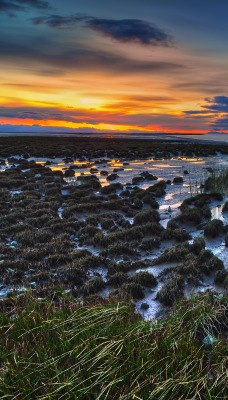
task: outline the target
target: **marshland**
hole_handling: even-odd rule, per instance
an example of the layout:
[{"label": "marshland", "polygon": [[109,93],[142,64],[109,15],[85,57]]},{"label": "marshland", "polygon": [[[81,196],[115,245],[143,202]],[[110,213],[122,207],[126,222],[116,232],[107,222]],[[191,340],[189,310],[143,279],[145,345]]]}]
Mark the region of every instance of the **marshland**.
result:
[{"label": "marshland", "polygon": [[0,360],[1,399],[37,399],[223,399],[228,395],[226,387],[227,328],[228,252],[228,146],[215,144],[151,140],[110,139],[10,137],[0,139],[0,210],[1,214],[0,237],[0,273],[1,340],[2,354]]}]

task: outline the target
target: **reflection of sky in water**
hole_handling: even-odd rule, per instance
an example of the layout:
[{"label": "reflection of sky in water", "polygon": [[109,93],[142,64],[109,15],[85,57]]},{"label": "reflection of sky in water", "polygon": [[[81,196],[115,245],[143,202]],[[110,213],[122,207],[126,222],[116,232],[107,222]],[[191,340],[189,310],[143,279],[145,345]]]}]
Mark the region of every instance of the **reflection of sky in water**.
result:
[{"label": "reflection of sky in water", "polygon": [[[166,191],[166,195],[157,199],[160,207],[161,223],[165,228],[170,218],[174,217],[180,213],[179,206],[183,200],[193,194],[200,193],[200,186],[210,174],[207,170],[208,167],[213,168],[228,166],[228,156],[218,155],[205,158],[188,158],[180,157],[167,160],[157,160],[152,159],[146,160],[136,160],[124,162],[124,160],[107,160],[101,163],[95,159],[89,162],[85,161],[74,160],[73,162],[65,163],[60,158],[50,159],[36,158],[37,164],[45,165],[46,161],[50,161],[51,165],[46,165],[54,171],[62,170],[63,172],[71,166],[75,168],[75,177],[65,178],[66,182],[72,184],[76,183],[80,175],[91,175],[91,166],[99,171],[94,174],[98,177],[102,186],[119,182],[125,185],[132,182],[132,178],[137,176],[146,171],[158,177],[158,181],[164,179],[166,181],[171,179],[171,184],[167,184]],[[161,281],[156,288],[152,290],[147,289],[146,294],[144,299],[136,302],[136,309],[147,318],[155,318],[157,314],[165,308],[155,299],[158,291],[162,285]],[[228,250],[225,246],[224,237],[219,237],[214,239],[210,239],[206,238],[206,248],[211,249],[215,255],[219,257],[224,263],[225,266],[228,270]],[[222,208],[223,202],[212,203],[212,219],[219,219],[228,225],[228,213],[223,213]],[[117,173],[119,177],[115,181],[108,182],[105,176],[101,175],[100,171],[105,170],[110,174],[114,168],[121,169]],[[157,276],[166,268],[171,265],[166,264],[147,268],[145,269]],[[145,180],[137,185],[144,190],[157,182],[156,180],[149,181]],[[106,280],[107,270],[102,268],[89,271],[92,276],[98,272]],[[153,250],[150,254],[151,259],[156,257],[160,252],[164,250],[165,242],[160,249]],[[177,176],[182,176],[185,181],[181,184],[173,184],[173,179]],[[86,248],[94,255],[99,255],[99,250],[91,245]],[[0,296],[4,297],[10,289],[4,287],[0,288]],[[193,238],[200,235],[203,236],[203,231],[191,231]],[[149,310],[142,310],[141,305],[144,301],[150,305]],[[62,213],[63,209],[59,207],[58,212],[59,217],[62,218]],[[193,292],[197,290],[204,290],[204,287],[200,288],[193,288]],[[111,288],[107,288],[104,291],[107,296]],[[83,249],[86,247],[77,245],[77,249]],[[129,222],[133,224],[133,219],[128,217]],[[188,174],[183,174],[186,169]]]},{"label": "reflection of sky in water", "polygon": [[[161,283],[157,283],[159,284],[153,289],[146,289],[145,292],[145,296],[143,300],[136,301],[135,303],[137,311],[146,319],[151,320],[156,318],[160,312],[164,311],[164,306],[158,301],[156,301],[157,292],[161,289],[162,285]],[[147,303],[150,307],[146,310],[142,309],[141,306],[142,303]]]},{"label": "reflection of sky in water", "polygon": [[[50,160],[52,164],[50,167],[53,170],[63,170],[72,166],[76,166],[75,177],[66,178],[66,182],[73,184],[77,181],[81,174],[87,175],[91,174],[90,168],[92,167],[98,170],[95,174],[99,179],[102,187],[113,183],[119,182],[125,185],[132,182],[132,178],[137,176],[146,171],[158,177],[158,181],[163,179],[171,181],[171,185],[167,185],[165,196],[157,199],[159,203],[161,212],[168,211],[169,205],[172,210],[171,217],[173,217],[178,204],[182,202],[186,197],[200,193],[200,186],[210,174],[207,170],[208,167],[215,168],[219,165],[222,167],[228,164],[228,156],[219,155],[203,158],[192,158],[182,157],[172,158],[168,160],[157,160],[152,159],[127,161],[127,165],[124,165],[124,160],[117,159],[105,160],[100,164],[100,160],[84,161],[74,160],[74,162],[65,164],[60,158]],[[120,168],[117,179],[113,181],[107,181],[106,177],[101,175],[100,171],[104,170],[111,174],[114,168]],[[145,189],[157,182],[156,180],[145,180],[137,184],[140,188]],[[185,181],[181,184],[172,184],[173,178],[177,176],[182,176]],[[46,160],[40,158],[36,161],[43,164]],[[162,220],[168,217],[162,214]],[[186,169],[188,174],[183,174]]]},{"label": "reflection of sky in water", "polygon": [[[50,167],[54,170],[63,170],[71,166],[77,166],[75,173],[75,178],[67,178],[66,182],[73,184],[81,174],[90,175],[90,168],[93,167],[97,169],[96,175],[98,176],[101,184],[103,186],[113,183],[119,182],[125,185],[132,182],[132,178],[138,176],[143,172],[147,171],[152,174],[158,177],[158,181],[162,179],[166,180],[171,180],[171,185],[166,185],[166,195],[157,199],[160,207],[161,220],[161,224],[165,227],[170,218],[174,217],[180,213],[178,207],[185,198],[200,193],[200,186],[210,174],[206,168],[214,168],[228,166],[228,156],[217,154],[219,155],[202,158],[188,158],[184,157],[172,158],[168,160],[157,160],[152,159],[127,161],[127,165],[124,165],[124,160],[117,159],[107,160],[102,163],[97,163],[95,159],[89,162],[76,160],[72,163],[65,164],[61,159],[50,159],[52,165]],[[207,246],[221,257],[227,266],[228,255],[227,251],[219,240],[217,244],[216,241],[208,242]],[[100,171],[104,170],[111,174],[114,168],[122,168],[117,173],[119,178],[109,183],[105,176],[100,175]],[[222,220],[228,224],[228,218],[223,216],[221,207],[218,207],[216,202],[212,208],[212,218],[217,218]],[[137,185],[141,188],[146,189],[157,182],[156,180],[149,181],[145,180]],[[185,181],[181,184],[173,184],[173,178],[177,176],[182,176]],[[48,160],[39,158],[36,161],[43,164]],[[188,174],[183,174],[186,169]],[[171,206],[171,213],[169,208]]]},{"label": "reflection of sky in water", "polygon": [[223,213],[222,209],[222,205],[218,205],[218,206],[212,208],[211,211],[211,219],[218,219],[224,222],[225,222],[226,219],[224,214]]}]

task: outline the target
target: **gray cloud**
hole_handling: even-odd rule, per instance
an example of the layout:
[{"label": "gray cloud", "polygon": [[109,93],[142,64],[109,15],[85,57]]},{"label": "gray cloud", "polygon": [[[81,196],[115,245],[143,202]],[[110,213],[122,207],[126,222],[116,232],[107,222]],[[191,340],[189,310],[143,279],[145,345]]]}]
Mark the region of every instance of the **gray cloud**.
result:
[{"label": "gray cloud", "polygon": [[206,100],[208,104],[203,107],[205,108],[212,111],[220,113],[220,112],[224,113],[224,112],[228,113],[228,96],[216,96],[212,98],[208,98],[204,99]]},{"label": "gray cloud", "polygon": [[[0,52],[2,59],[15,60],[24,64],[30,62],[37,68],[36,65],[37,61],[55,68],[59,72],[72,69],[75,70],[92,71],[96,71],[108,73],[135,74],[143,72],[144,73],[157,73],[161,74],[174,73],[182,71],[187,69],[182,65],[177,63],[158,61],[135,60],[119,55],[99,50],[76,48],[75,50],[67,49],[58,44],[55,48],[54,44],[51,51],[47,51],[46,46],[38,42],[33,42],[29,45],[25,45],[1,41],[0,46]],[[41,67],[39,66],[40,71],[42,71]]]},{"label": "gray cloud", "polygon": [[186,81],[184,82],[178,82],[171,85],[171,89],[175,89],[173,90],[179,89],[184,90],[190,92],[196,93],[196,92],[201,94],[204,93],[209,96],[213,96],[218,94],[216,93],[226,94],[227,90],[227,86],[226,84],[228,77],[228,75],[221,74],[217,74],[219,75],[213,77],[213,79],[205,79],[204,76],[201,76],[201,79],[196,78],[196,81],[194,76],[193,76]]},{"label": "gray cloud", "polygon": [[185,111],[185,115],[188,116],[203,116],[201,115],[205,116],[207,113],[209,118],[212,112],[208,110],[187,110],[189,111]]},{"label": "gray cloud", "polygon": [[211,126],[212,129],[216,131],[222,131],[220,132],[227,131],[228,129],[228,116],[220,118],[218,118]]},{"label": "gray cloud", "polygon": [[228,96],[216,96],[211,98],[206,98],[203,100],[207,103],[202,105],[201,106],[201,110],[191,110],[185,111],[185,115],[188,116],[198,116],[202,115],[206,116],[208,113],[208,117],[209,117],[214,114],[224,113],[228,113]]},{"label": "gray cloud", "polygon": [[148,22],[136,19],[124,19],[120,20],[96,18],[89,16],[81,16],[76,14],[76,15],[65,17],[57,15],[53,15],[46,17],[39,17],[31,19],[35,25],[45,24],[53,28],[58,28],[69,27],[81,23],[86,27],[105,36],[117,41],[126,43],[131,42],[139,43],[144,45],[161,46],[173,46],[174,41],[172,36]]},{"label": "gray cloud", "polygon": [[[23,120],[27,119],[31,119],[35,121],[46,121],[50,120],[70,122],[76,123],[80,123],[84,122],[88,124],[96,124],[100,122],[103,116],[108,121],[115,122],[115,114],[109,115],[105,117],[103,112],[93,110],[89,111],[74,108],[62,109],[58,107],[53,107],[15,106],[16,107],[8,106],[4,107],[0,107],[0,117],[12,119],[19,119]],[[119,116],[123,117],[124,115]]]},{"label": "gray cloud", "polygon": [[63,110],[57,107],[42,107],[24,106],[12,107],[0,107],[0,120],[2,116],[3,119],[8,118],[9,120],[18,119],[22,120],[29,119],[36,121],[46,121],[55,120],[61,122],[83,123],[97,125],[101,123],[116,125],[130,125],[135,126],[141,129],[148,128],[148,126],[158,126],[167,131],[174,126],[181,131],[184,129],[194,129],[196,122],[199,129],[203,126],[204,121],[203,121],[193,118],[187,119],[181,118],[171,115],[163,114],[143,113],[127,114],[123,112],[109,112],[93,110],[87,110],[72,108],[65,109]]},{"label": "gray cloud", "polygon": [[24,10],[23,9],[23,7],[22,7],[18,4],[14,2],[11,2],[7,0],[6,1],[2,0],[0,0],[0,13],[2,13],[4,12],[8,14],[13,15],[13,12],[18,11]]},{"label": "gray cloud", "polygon": [[16,12],[25,10],[28,7],[32,7],[38,9],[49,9],[51,8],[48,2],[49,1],[39,0],[0,0],[0,13],[5,13],[11,16],[13,16]]},{"label": "gray cloud", "polygon": [[[24,119],[43,120],[57,120],[73,122],[80,122],[80,116],[84,118],[84,117],[88,116],[88,113],[74,109],[62,110],[57,107],[38,107],[19,106],[15,107],[0,107],[0,117],[9,118]],[[93,119],[91,123],[95,122]]]},{"label": "gray cloud", "polygon": [[198,121],[204,121],[209,123],[210,128],[214,131],[219,131],[223,132],[228,130],[228,96],[215,96],[211,98],[206,98],[204,99],[206,103],[201,106],[201,110],[195,110],[189,111],[191,110],[185,112],[185,118],[194,118]]},{"label": "gray cloud", "polygon": [[94,128],[68,128],[64,126],[57,127],[55,126],[49,126],[47,127],[36,124],[31,126],[25,125],[0,124],[0,137],[2,134],[9,133],[13,133],[26,134],[31,133],[31,135],[34,135],[34,133],[40,134],[45,133],[51,134],[74,133],[84,133],[88,134],[99,133],[103,133],[107,132],[105,130],[101,130]]}]

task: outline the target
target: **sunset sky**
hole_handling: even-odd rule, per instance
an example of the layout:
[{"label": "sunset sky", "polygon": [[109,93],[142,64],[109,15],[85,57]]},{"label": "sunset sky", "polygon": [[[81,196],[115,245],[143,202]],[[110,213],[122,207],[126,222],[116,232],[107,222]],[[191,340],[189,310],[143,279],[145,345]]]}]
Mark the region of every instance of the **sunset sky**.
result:
[{"label": "sunset sky", "polygon": [[101,131],[187,133],[228,132],[228,0],[193,0],[189,1],[177,0],[81,0],[0,0],[0,132],[23,131],[57,131],[92,132]]}]

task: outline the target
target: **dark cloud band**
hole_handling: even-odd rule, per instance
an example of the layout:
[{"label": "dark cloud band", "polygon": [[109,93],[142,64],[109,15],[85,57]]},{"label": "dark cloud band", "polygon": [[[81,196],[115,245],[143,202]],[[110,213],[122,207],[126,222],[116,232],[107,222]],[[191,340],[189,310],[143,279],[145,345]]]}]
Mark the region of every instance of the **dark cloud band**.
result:
[{"label": "dark cloud band", "polygon": [[214,96],[216,97],[204,99],[206,100],[208,104],[204,106],[207,109],[212,111],[213,112],[224,113],[228,113],[228,96]]},{"label": "dark cloud band", "polygon": [[185,111],[185,118],[190,118],[195,117],[197,121],[203,119],[209,122],[211,129],[215,132],[224,132],[228,130],[228,96],[215,96],[211,98],[206,98],[204,99],[206,103],[201,106],[201,110],[193,110]]},{"label": "dark cloud band", "polygon": [[6,13],[12,16],[15,12],[22,11],[28,7],[32,7],[38,9],[49,9],[51,8],[48,2],[49,1],[39,0],[0,0],[0,13]]},{"label": "dark cloud band", "polygon": [[45,17],[32,18],[33,23],[38,24],[45,24],[53,28],[58,28],[69,27],[81,23],[88,28],[114,40],[121,42],[137,42],[144,45],[163,46],[173,46],[174,41],[172,36],[148,22],[136,19],[124,19],[120,20],[108,19],[103,19],[86,16],[75,15],[67,17],[56,15]]}]

